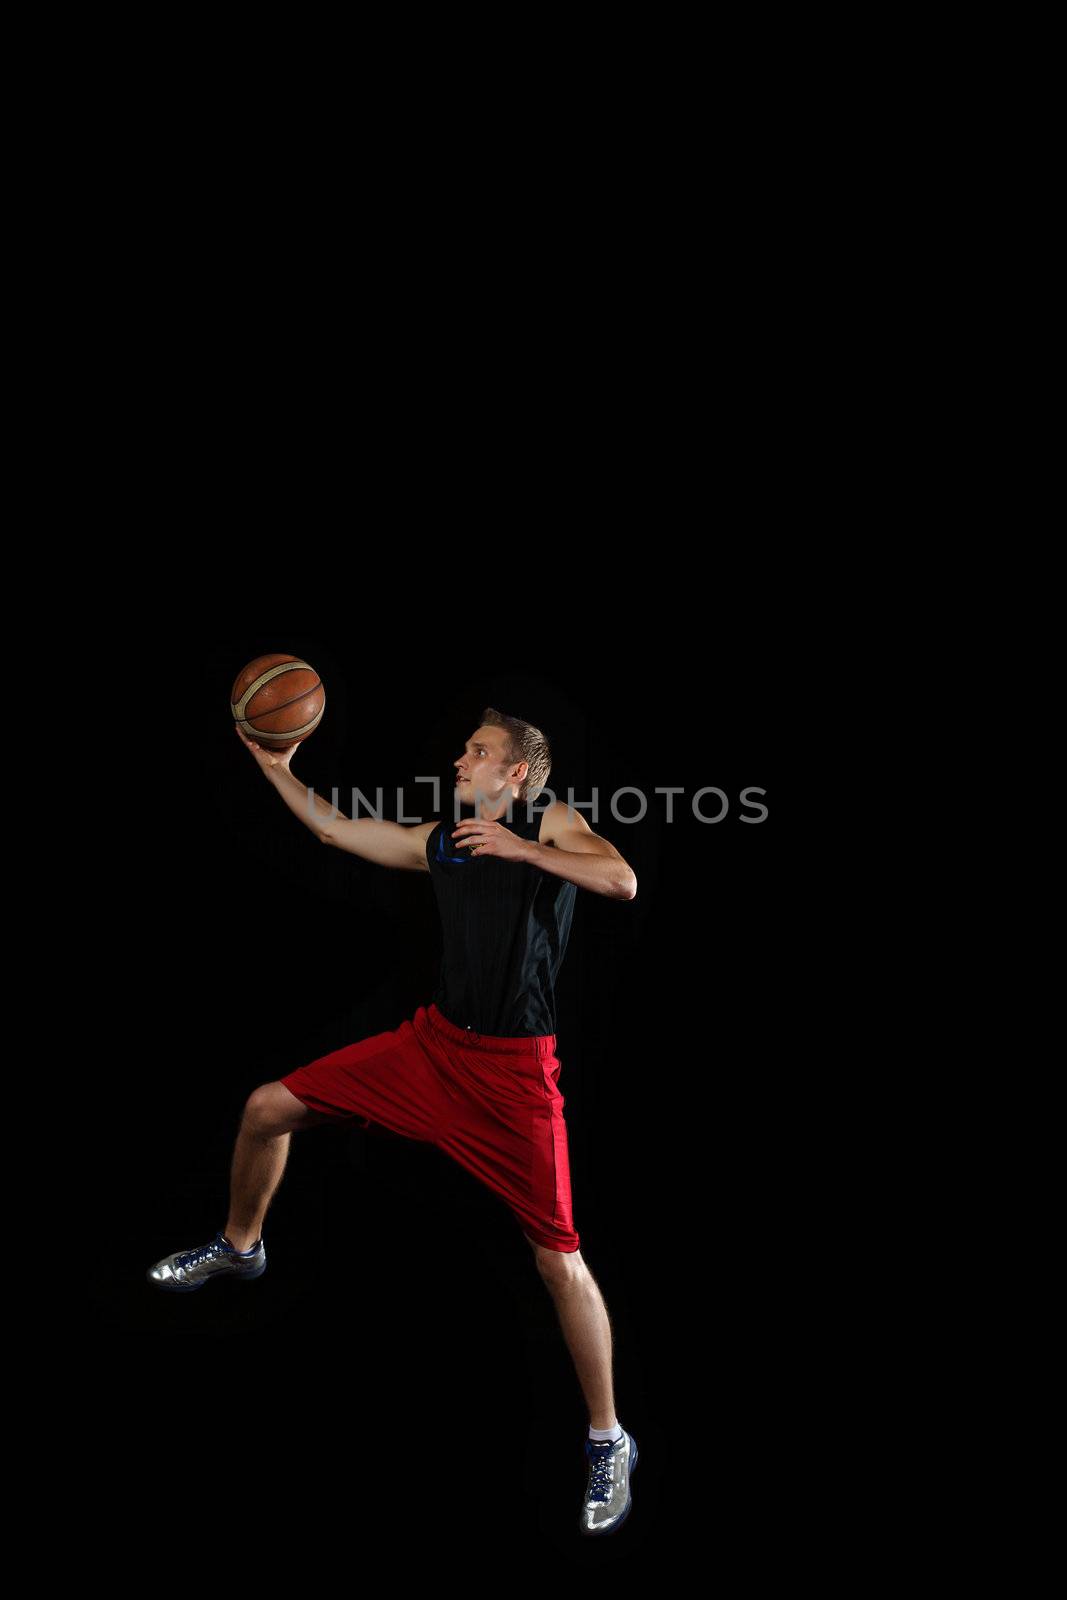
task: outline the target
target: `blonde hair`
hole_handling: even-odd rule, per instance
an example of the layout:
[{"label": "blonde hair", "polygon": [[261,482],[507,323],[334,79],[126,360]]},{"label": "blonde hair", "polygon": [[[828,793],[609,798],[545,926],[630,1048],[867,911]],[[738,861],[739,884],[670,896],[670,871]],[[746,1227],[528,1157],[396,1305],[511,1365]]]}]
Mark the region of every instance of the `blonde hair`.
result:
[{"label": "blonde hair", "polygon": [[487,706],[481,716],[480,725],[498,726],[505,730],[507,736],[504,759],[509,766],[524,761],[529,765],[527,775],[520,785],[519,799],[531,798],[546,784],[551,768],[551,749],[546,735],[531,723],[505,714]]}]

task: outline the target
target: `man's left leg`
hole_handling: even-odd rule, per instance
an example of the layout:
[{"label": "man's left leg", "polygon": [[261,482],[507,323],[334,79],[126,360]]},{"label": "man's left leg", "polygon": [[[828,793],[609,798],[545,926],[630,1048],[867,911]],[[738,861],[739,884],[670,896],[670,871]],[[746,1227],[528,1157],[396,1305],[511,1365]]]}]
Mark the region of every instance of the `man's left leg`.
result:
[{"label": "man's left leg", "polygon": [[579,1250],[565,1253],[542,1245],[523,1232],[535,1253],[538,1269],[552,1296],[567,1346],[573,1359],[590,1415],[590,1434],[584,1448],[589,1464],[588,1481],[578,1527],[585,1536],[614,1533],[625,1521],[631,1506],[630,1476],[638,1460],[637,1443],[615,1417],[612,1370],[612,1330],[604,1299]]},{"label": "man's left leg", "polygon": [[608,1430],[615,1422],[612,1364],[612,1332],[608,1312],[600,1290],[580,1251],[562,1252],[542,1246],[524,1233],[534,1252],[538,1269],[553,1299],[565,1341],[573,1359],[579,1382],[589,1410],[591,1428]]}]

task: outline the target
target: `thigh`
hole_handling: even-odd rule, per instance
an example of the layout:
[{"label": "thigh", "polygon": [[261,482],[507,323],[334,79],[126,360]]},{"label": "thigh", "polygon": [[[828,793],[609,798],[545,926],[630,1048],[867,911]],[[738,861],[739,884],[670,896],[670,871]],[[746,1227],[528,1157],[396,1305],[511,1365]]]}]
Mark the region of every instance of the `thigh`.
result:
[{"label": "thigh", "polygon": [[356,1118],[368,1127],[372,1121],[402,1136],[429,1142],[435,1141],[443,1122],[446,1098],[433,1063],[409,1020],[395,1028],[345,1046],[316,1059],[283,1076],[278,1082],[308,1110],[329,1118]]},{"label": "thigh", "polygon": [[453,1105],[448,1125],[438,1140],[439,1147],[509,1205],[528,1240],[555,1252],[577,1252],[581,1239],[574,1225],[567,1130],[563,1113],[564,1100],[555,1083],[559,1063],[553,1063],[511,1064],[505,1069],[515,1075],[506,1098],[493,1087],[481,1095],[469,1092]]}]

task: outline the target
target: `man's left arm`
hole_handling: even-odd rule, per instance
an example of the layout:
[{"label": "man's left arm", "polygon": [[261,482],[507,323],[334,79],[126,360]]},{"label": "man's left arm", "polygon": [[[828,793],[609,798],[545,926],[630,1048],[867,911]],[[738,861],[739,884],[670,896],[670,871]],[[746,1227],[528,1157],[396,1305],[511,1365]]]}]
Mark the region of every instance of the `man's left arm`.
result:
[{"label": "man's left arm", "polygon": [[545,814],[543,830],[547,843],[526,841],[528,862],[544,872],[561,877],[593,892],[620,899],[633,900],[637,891],[636,875],[617,849],[607,840],[593,832],[581,813],[568,807],[562,802],[555,802]]}]

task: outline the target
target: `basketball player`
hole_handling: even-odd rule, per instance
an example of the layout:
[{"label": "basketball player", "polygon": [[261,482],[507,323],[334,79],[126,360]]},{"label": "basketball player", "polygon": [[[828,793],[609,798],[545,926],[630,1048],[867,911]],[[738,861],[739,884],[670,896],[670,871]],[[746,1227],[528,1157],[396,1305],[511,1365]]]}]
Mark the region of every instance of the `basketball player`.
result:
[{"label": "basketball player", "polygon": [[244,1109],[232,1161],[230,1207],[225,1228],[207,1246],[166,1256],[147,1272],[160,1289],[189,1293],[224,1275],[250,1281],[266,1271],[263,1220],[286,1167],[291,1133],[339,1118],[372,1123],[441,1148],[507,1203],[524,1231],[553,1302],[589,1410],[588,1483],[578,1525],[585,1534],[613,1533],[629,1513],[637,1444],[614,1415],[611,1323],[599,1288],[583,1258],[573,1220],[567,1135],[556,1051],[554,985],[567,946],[577,888],[627,901],[636,895],[636,875],[613,845],[593,832],[581,814],[558,801],[535,813],[530,803],[548,781],[551,760],[548,740],[538,728],[488,707],[456,762],[456,792],[475,814],[470,818],[407,826],[386,820],[345,818],[304,785],[290,769],[296,745],[270,751],[235,729],[289,809],[325,843],[385,867],[430,873],[443,926],[443,962],[434,1001],[398,1027],[340,1048],[252,1091]]}]

